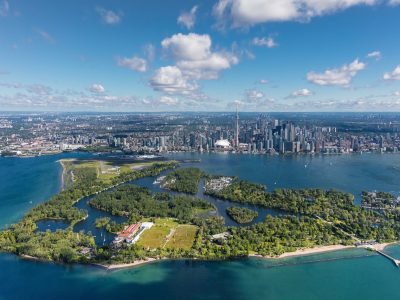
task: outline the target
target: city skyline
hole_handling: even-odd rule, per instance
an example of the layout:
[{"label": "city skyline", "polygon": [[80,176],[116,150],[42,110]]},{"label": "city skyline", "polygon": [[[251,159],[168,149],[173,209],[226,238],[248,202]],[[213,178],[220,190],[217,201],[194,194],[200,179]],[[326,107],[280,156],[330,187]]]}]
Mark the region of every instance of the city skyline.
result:
[{"label": "city skyline", "polygon": [[88,111],[111,112],[194,111],[234,111],[238,105],[240,112],[297,111],[400,111],[400,44],[395,31],[400,24],[396,17],[400,11],[400,1],[349,0],[322,2],[307,0],[298,1],[220,0],[207,3],[196,1],[176,1],[172,3],[113,3],[106,1],[71,2],[67,4],[42,1],[27,3],[20,1],[0,1],[0,22],[2,29],[0,72],[0,111]]}]

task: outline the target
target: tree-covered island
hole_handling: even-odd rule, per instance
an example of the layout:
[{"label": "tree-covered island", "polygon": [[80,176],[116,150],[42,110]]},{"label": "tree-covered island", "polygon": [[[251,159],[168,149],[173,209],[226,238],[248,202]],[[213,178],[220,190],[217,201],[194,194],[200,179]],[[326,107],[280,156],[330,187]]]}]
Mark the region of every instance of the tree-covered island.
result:
[{"label": "tree-covered island", "polygon": [[233,207],[228,207],[227,206],[226,211],[229,217],[230,217],[238,223],[241,224],[249,223],[258,216],[258,212],[247,208],[243,208],[235,206],[231,206]]},{"label": "tree-covered island", "polygon": [[102,217],[104,218],[99,218],[95,220],[94,225],[94,226],[98,228],[106,226],[109,222],[110,220],[110,218],[106,217]]},{"label": "tree-covered island", "polygon": [[191,167],[187,168],[178,169],[174,171],[169,173],[163,180],[161,186],[163,188],[173,190],[179,192],[191,194],[196,194],[198,190],[198,186],[200,179],[207,175],[198,168]]}]

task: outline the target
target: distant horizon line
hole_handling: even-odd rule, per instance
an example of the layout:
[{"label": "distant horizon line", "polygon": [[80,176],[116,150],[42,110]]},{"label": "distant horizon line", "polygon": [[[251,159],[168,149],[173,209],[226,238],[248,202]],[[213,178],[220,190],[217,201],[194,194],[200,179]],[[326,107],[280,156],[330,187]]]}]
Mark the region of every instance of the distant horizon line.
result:
[{"label": "distant horizon line", "polygon": [[[236,110],[232,111],[147,111],[129,112],[117,111],[113,112],[107,111],[50,111],[52,110],[44,111],[19,111],[0,111],[0,114],[4,114],[17,113],[21,114],[36,113],[62,113],[60,114],[67,113],[91,113],[96,114],[94,113],[109,114],[141,114],[164,113],[196,113],[200,114],[207,113],[223,113],[236,114]],[[347,114],[351,113],[366,114],[391,113],[392,114],[400,114],[400,111],[394,111],[396,112],[390,111],[333,111],[335,112],[329,111],[274,111],[266,112],[268,111],[263,112],[255,111],[240,111],[239,109],[239,113],[252,113],[261,114],[284,113],[292,113],[299,114],[303,113],[308,114],[314,114],[318,113],[329,114]]]}]

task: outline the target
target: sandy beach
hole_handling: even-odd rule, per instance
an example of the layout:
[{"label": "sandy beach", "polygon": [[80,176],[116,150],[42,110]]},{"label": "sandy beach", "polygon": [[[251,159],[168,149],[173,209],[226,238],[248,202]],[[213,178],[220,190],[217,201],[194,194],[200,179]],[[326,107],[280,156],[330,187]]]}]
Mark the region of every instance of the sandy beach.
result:
[{"label": "sandy beach", "polygon": [[52,261],[53,261],[52,259],[48,259],[35,257],[29,255],[21,254],[20,256],[24,258],[32,259],[37,260]]},{"label": "sandy beach", "polygon": [[[261,255],[257,254],[250,254],[249,257],[254,257],[272,259],[279,259],[296,256],[309,255],[326,252],[342,250],[346,249],[355,248],[355,246],[334,245],[330,245],[328,246],[324,246],[297,250],[294,252],[287,252],[277,257],[272,257],[268,256],[262,257]],[[388,245],[397,243],[395,242],[393,243],[387,243],[377,244],[373,246],[376,249],[381,251],[382,250]],[[358,248],[366,248],[369,246],[361,246]]]},{"label": "sandy beach", "polygon": [[63,189],[64,185],[64,175],[66,175],[66,168],[63,162],[61,161],[57,161],[62,165],[63,169],[61,180],[61,189]]},{"label": "sandy beach", "polygon": [[157,261],[165,260],[166,258],[161,259],[149,258],[147,260],[135,261],[134,263],[126,264],[122,264],[106,265],[94,263],[93,265],[95,265],[103,267],[108,268],[108,270],[124,268],[132,267],[135,266],[149,263]]}]

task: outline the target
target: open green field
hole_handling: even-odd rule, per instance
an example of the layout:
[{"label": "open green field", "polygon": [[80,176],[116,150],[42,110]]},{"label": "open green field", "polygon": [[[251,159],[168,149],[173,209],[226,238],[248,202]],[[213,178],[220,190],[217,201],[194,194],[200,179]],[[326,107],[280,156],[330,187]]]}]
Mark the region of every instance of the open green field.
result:
[{"label": "open green field", "polygon": [[108,159],[107,160],[91,159],[90,160],[86,159],[64,159],[60,161],[73,163],[75,168],[95,168],[97,172],[98,176],[98,181],[102,181],[108,183],[110,182],[112,178],[113,178],[119,175],[115,174],[107,173],[103,174],[100,161],[102,161],[105,169],[112,166],[116,166],[120,167],[120,172],[123,173],[132,172],[136,168],[143,166],[150,166],[154,164],[154,162],[134,162],[130,160],[126,160],[116,159],[112,160]]},{"label": "open green field", "polygon": [[[176,220],[164,218],[165,219],[156,219],[155,223],[151,229],[144,231],[137,243],[142,246],[148,246],[152,249],[153,248],[163,248],[166,241],[166,235],[169,234],[170,230],[178,226],[178,224]],[[143,218],[140,222],[146,222],[150,221],[150,218]]]},{"label": "open green field", "polygon": [[212,211],[215,209],[211,208],[206,209],[200,208],[194,208],[195,215],[200,214],[206,213],[210,211]]},{"label": "open green field", "polygon": [[190,250],[192,247],[194,243],[198,229],[198,227],[191,225],[179,225],[181,226],[177,227],[171,240],[167,243],[166,248],[182,248],[185,250]]}]

